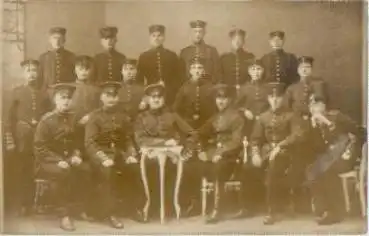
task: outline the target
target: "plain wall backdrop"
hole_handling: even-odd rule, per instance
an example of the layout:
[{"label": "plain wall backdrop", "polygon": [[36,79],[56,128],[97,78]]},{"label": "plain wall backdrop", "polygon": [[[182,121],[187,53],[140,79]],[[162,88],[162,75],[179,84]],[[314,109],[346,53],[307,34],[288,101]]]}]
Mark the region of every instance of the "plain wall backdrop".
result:
[{"label": "plain wall backdrop", "polygon": [[139,54],[149,48],[148,26],[152,24],[164,24],[167,29],[166,41],[165,46],[176,52],[190,43],[190,34],[189,21],[197,19],[208,21],[207,35],[205,39],[207,43],[216,46],[220,53],[228,51],[230,47],[228,32],[234,26],[242,28],[247,31],[246,49],[252,52],[258,57],[269,51],[268,40],[268,33],[273,30],[284,30],[286,34],[286,51],[292,52],[299,56],[308,55],[315,57],[314,75],[320,76],[328,82],[334,107],[339,107],[357,120],[362,120],[363,92],[363,60],[362,55],[364,40],[363,3],[358,2],[350,3],[269,2],[199,1],[163,1],[159,2],[141,1],[134,1],[64,2],[27,1],[26,6],[26,57],[37,57],[48,48],[47,41],[47,32],[50,27],[59,25],[68,28],[66,47],[78,54],[86,54],[93,55],[101,50],[99,43],[98,30],[103,25],[113,25],[119,28],[117,48],[129,57],[137,58]]}]

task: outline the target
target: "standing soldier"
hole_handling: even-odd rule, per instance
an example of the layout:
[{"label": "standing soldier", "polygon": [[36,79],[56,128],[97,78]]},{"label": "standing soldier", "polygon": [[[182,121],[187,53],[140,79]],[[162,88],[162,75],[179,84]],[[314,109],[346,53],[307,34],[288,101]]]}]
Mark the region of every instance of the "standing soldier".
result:
[{"label": "standing soldier", "polygon": [[66,29],[61,27],[55,27],[50,29],[49,34],[49,42],[51,46],[51,50],[42,54],[39,59],[40,65],[40,77],[42,89],[46,90],[51,85],[56,83],[71,82],[75,81],[74,67],[75,59],[75,55],[71,52],[65,49],[64,46],[66,42]]},{"label": "standing soldier", "polygon": [[301,139],[302,132],[300,119],[291,112],[287,112],[282,105],[283,101],[283,92],[284,86],[279,83],[270,83],[269,85],[271,90],[268,96],[268,101],[270,106],[270,110],[264,112],[256,122],[251,138],[251,145],[252,163],[256,166],[261,166],[264,159],[267,165],[266,182],[266,198],[268,209],[268,214],[264,220],[264,224],[269,225],[274,224],[277,219],[276,215],[284,203],[283,199],[289,196],[284,194],[286,193],[289,187],[285,185],[286,179],[285,173],[289,165],[291,146]]},{"label": "standing soldier", "polygon": [[131,120],[135,119],[140,110],[146,109],[146,104],[144,100],[144,87],[140,84],[138,84],[136,80],[137,72],[137,60],[133,59],[126,59],[122,67],[122,71],[123,79],[121,86],[118,93],[120,105],[121,105],[123,110],[130,116]]},{"label": "standing soldier", "polygon": [[[250,141],[250,136],[255,123],[259,119],[260,115],[269,109],[269,105],[267,97],[268,95],[268,88],[264,82],[263,74],[264,70],[263,66],[260,60],[253,60],[249,62],[248,72],[252,80],[241,86],[238,95],[236,106],[242,113],[245,119],[245,128],[244,132],[247,143]],[[248,217],[252,215],[258,206],[259,203],[261,203],[263,186],[262,182],[263,176],[263,170],[261,166],[257,166],[252,161],[249,154],[244,161],[244,168],[242,172],[243,176],[242,177],[242,194],[240,194],[241,208],[237,217]],[[250,191],[250,187],[252,187],[252,191]]]},{"label": "standing soldier", "polygon": [[76,124],[75,114],[70,109],[72,95],[75,89],[74,85],[64,83],[53,85],[54,95],[55,109],[42,117],[36,129],[34,141],[34,147],[35,155],[38,166],[37,175],[42,178],[49,179],[56,182],[56,193],[55,197],[58,205],[61,209],[61,218],[60,227],[67,231],[75,231],[74,221],[71,217],[72,211],[71,197],[78,197],[80,201],[87,204],[91,195],[89,187],[91,183],[89,177],[90,172],[87,164],[83,162],[76,138],[75,128]]},{"label": "standing soldier", "polygon": [[122,78],[121,71],[122,66],[125,59],[125,55],[119,52],[115,49],[117,41],[117,35],[118,31],[117,27],[104,27],[99,30],[101,40],[101,44],[104,50],[104,52],[95,55],[94,62],[95,75],[94,80],[95,84],[100,84],[107,81],[114,81],[121,82]]},{"label": "standing soldier", "polygon": [[200,154],[199,158],[203,163],[205,174],[205,176],[215,182],[215,193],[213,210],[206,220],[207,223],[216,223],[221,219],[222,209],[224,201],[223,197],[224,193],[224,184],[230,177],[236,168],[237,163],[237,159],[242,149],[242,143],[244,120],[237,110],[232,107],[232,99],[235,95],[235,90],[234,88],[224,84],[220,84],[215,87],[215,101],[218,111],[215,115],[210,118],[200,129],[199,132],[200,138],[205,151],[204,155]]},{"label": "standing soldier", "polygon": [[237,91],[240,89],[241,85],[246,82],[250,81],[250,77],[248,73],[248,66],[249,66],[248,62],[255,58],[254,54],[247,51],[243,49],[245,42],[246,32],[241,29],[234,29],[229,32],[229,36],[231,40],[232,51],[224,54],[220,57],[222,73],[222,82],[232,86],[236,87]]},{"label": "standing soldier", "polygon": [[181,70],[182,76],[185,76],[185,80],[189,77],[188,73],[190,70],[190,61],[195,57],[200,57],[205,58],[205,69],[206,77],[210,79],[215,83],[220,81],[221,76],[221,72],[219,56],[217,49],[215,47],[208,45],[204,42],[204,37],[206,33],[206,22],[199,20],[194,21],[190,22],[190,26],[192,29],[192,38],[193,44],[181,50],[180,54],[181,66]]},{"label": "standing soldier", "polygon": [[150,39],[150,43],[152,48],[146,51],[139,56],[138,65],[138,70],[140,75],[138,78],[138,82],[142,84],[148,85],[156,83],[161,83],[165,85],[166,89],[166,102],[171,104],[179,88],[183,84],[182,78],[179,73],[179,59],[175,53],[163,47],[165,40],[165,26],[161,25],[153,25],[149,27]]},{"label": "standing soldier", "polygon": [[21,214],[26,214],[30,213],[33,200],[34,188],[33,184],[34,178],[34,167],[35,167],[33,151],[33,141],[35,129],[42,115],[51,109],[50,101],[45,91],[41,90],[37,84],[39,76],[39,61],[30,59],[24,61],[20,64],[23,70],[25,83],[13,89],[11,96],[11,100],[9,114],[9,131],[6,136],[15,142],[15,146],[19,159],[19,174],[21,174],[20,182],[21,210]]},{"label": "standing soldier", "polygon": [[[135,188],[141,187],[139,179],[139,169],[137,157],[137,152],[133,144],[132,128],[130,118],[123,112],[119,108],[118,104],[119,102],[118,91],[122,83],[110,81],[102,84],[102,89],[100,98],[104,106],[92,112],[86,125],[85,142],[86,150],[90,158],[92,166],[98,182],[99,190],[98,198],[101,204],[99,208],[102,217],[106,218],[111,226],[115,228],[124,228],[123,224],[115,215],[116,199],[118,195],[118,173],[135,173],[135,175],[129,176],[130,183],[130,187]],[[135,207],[139,208],[139,201],[136,201]]]},{"label": "standing soldier", "polygon": [[[285,99],[287,107],[292,109],[295,114],[303,119],[305,124],[309,122],[310,118],[309,109],[309,100],[312,94],[318,95],[320,98],[324,99],[326,104],[328,98],[328,94],[326,84],[324,80],[312,76],[312,68],[314,59],[309,56],[303,56],[298,59],[298,73],[300,78],[299,82],[293,84],[287,88],[285,95]],[[292,198],[290,204],[292,211],[304,211],[305,206],[309,206],[308,195],[304,190],[301,185],[304,179],[304,171],[309,163],[310,163],[313,156],[309,147],[308,141],[305,142],[301,143],[301,145],[296,147],[296,154],[291,156],[291,165],[289,170]]]},{"label": "standing soldier", "polygon": [[291,53],[284,52],[283,46],[285,42],[285,33],[282,31],[274,31],[269,34],[270,37],[269,43],[273,51],[265,55],[261,59],[261,60],[265,69],[265,77],[267,82],[275,82],[284,83],[286,87],[292,84],[298,80],[297,69],[297,59],[295,55]]},{"label": "standing soldier", "polygon": [[[203,78],[204,72],[204,67],[205,59],[196,57],[191,61],[190,72],[190,80],[185,82],[180,89],[173,105],[173,110],[183,118],[193,129],[197,130],[214,114],[216,110],[212,96],[212,92],[213,85],[211,81]],[[196,211],[198,197],[197,194],[199,193],[198,189],[200,189],[201,176],[196,175],[193,171],[192,165],[185,165],[184,174],[184,180],[182,185],[184,189],[182,192],[187,193],[186,199],[190,203],[185,214],[189,214],[192,209]],[[195,160],[193,158],[189,161]],[[192,173],[187,173],[189,171]]]}]

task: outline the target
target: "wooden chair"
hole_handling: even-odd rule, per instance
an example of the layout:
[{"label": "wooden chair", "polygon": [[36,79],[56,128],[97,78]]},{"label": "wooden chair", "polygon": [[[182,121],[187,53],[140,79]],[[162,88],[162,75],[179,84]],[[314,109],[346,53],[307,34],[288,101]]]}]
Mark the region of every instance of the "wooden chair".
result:
[{"label": "wooden chair", "polygon": [[360,165],[359,167],[347,172],[340,174],[340,177],[342,181],[343,191],[344,195],[345,207],[346,211],[349,212],[351,211],[350,196],[348,188],[348,183],[351,179],[353,181],[355,185],[355,189],[359,196],[361,212],[362,217],[365,217],[367,213],[366,212],[367,209],[366,204],[367,206],[366,199],[366,187],[367,159],[367,151],[368,151],[367,147],[367,143],[366,142],[363,146],[362,151]]}]

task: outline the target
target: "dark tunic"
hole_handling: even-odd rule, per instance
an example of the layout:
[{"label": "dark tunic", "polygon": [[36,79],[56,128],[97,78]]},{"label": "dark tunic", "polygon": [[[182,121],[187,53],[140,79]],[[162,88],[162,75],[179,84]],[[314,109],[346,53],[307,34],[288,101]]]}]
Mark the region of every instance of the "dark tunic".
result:
[{"label": "dark tunic", "polygon": [[95,75],[92,81],[96,84],[100,84],[107,81],[114,81],[121,82],[122,80],[122,73],[121,75],[122,66],[126,57],[125,55],[115,50],[110,50],[112,51],[108,51],[100,53],[96,55],[95,54],[94,63]]}]

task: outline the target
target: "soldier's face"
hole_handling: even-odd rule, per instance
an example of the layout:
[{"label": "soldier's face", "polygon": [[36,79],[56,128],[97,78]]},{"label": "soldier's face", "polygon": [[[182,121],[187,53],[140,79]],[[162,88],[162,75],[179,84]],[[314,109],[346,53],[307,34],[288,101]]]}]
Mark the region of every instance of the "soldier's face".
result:
[{"label": "soldier's face", "polygon": [[75,68],[75,72],[77,76],[78,81],[79,80],[83,80],[84,81],[88,79],[91,73],[91,70],[88,68],[80,66],[76,66]]},{"label": "soldier's face", "polygon": [[311,75],[312,73],[312,65],[308,63],[300,63],[298,67],[298,73],[300,76],[301,77],[307,77]]},{"label": "soldier's face", "polygon": [[64,47],[65,41],[66,41],[65,36],[58,33],[54,33],[49,36],[49,42],[52,48],[54,49],[58,49]]},{"label": "soldier's face", "polygon": [[39,71],[38,73],[38,67],[35,65],[31,64],[24,67],[24,78],[25,78],[27,82],[35,81],[37,79]]},{"label": "soldier's face", "polygon": [[108,92],[110,91],[102,93],[100,98],[102,102],[105,107],[113,107],[117,105],[119,101],[119,98],[116,92]]},{"label": "soldier's face", "polygon": [[117,38],[115,37],[111,38],[103,38],[101,39],[101,43],[102,47],[106,50],[109,50],[114,49],[117,42]]},{"label": "soldier's face", "polygon": [[216,105],[219,111],[221,111],[227,108],[230,103],[230,98],[222,96],[217,96],[215,101],[216,103]]},{"label": "soldier's face", "polygon": [[192,28],[192,39],[194,43],[197,43],[204,39],[205,33],[205,29],[203,28]]},{"label": "soldier's face", "polygon": [[283,98],[282,96],[270,95],[268,97],[268,101],[270,106],[273,111],[277,110],[278,109],[282,106]]},{"label": "soldier's face", "polygon": [[191,79],[195,81],[197,81],[204,75],[205,71],[204,66],[201,64],[199,64],[195,63],[190,66],[190,71]]},{"label": "soldier's face", "polygon": [[61,112],[65,112],[69,110],[71,106],[71,101],[72,101],[70,92],[66,90],[63,90],[56,93],[54,98],[56,109]]},{"label": "soldier's face", "polygon": [[163,45],[163,44],[165,40],[165,35],[159,32],[154,32],[150,34],[150,44],[155,47],[157,47]]},{"label": "soldier's face", "polygon": [[124,64],[122,68],[122,72],[123,78],[125,81],[134,80],[137,74],[137,70],[136,66],[129,64]]},{"label": "soldier's face", "polygon": [[277,49],[282,49],[284,44],[284,39],[281,38],[277,36],[273,36],[275,37],[270,38],[269,43],[272,49],[276,50]]},{"label": "soldier's face", "polygon": [[243,47],[245,42],[244,37],[243,37],[240,35],[235,35],[231,40],[232,48],[236,50],[241,48]]},{"label": "soldier's face", "polygon": [[164,96],[159,92],[153,91],[148,98],[148,101],[150,109],[155,110],[155,109],[159,109],[164,106]]},{"label": "soldier's face", "polygon": [[260,80],[262,77],[264,71],[263,67],[262,67],[259,65],[252,65],[248,68],[248,72],[252,80]]}]

